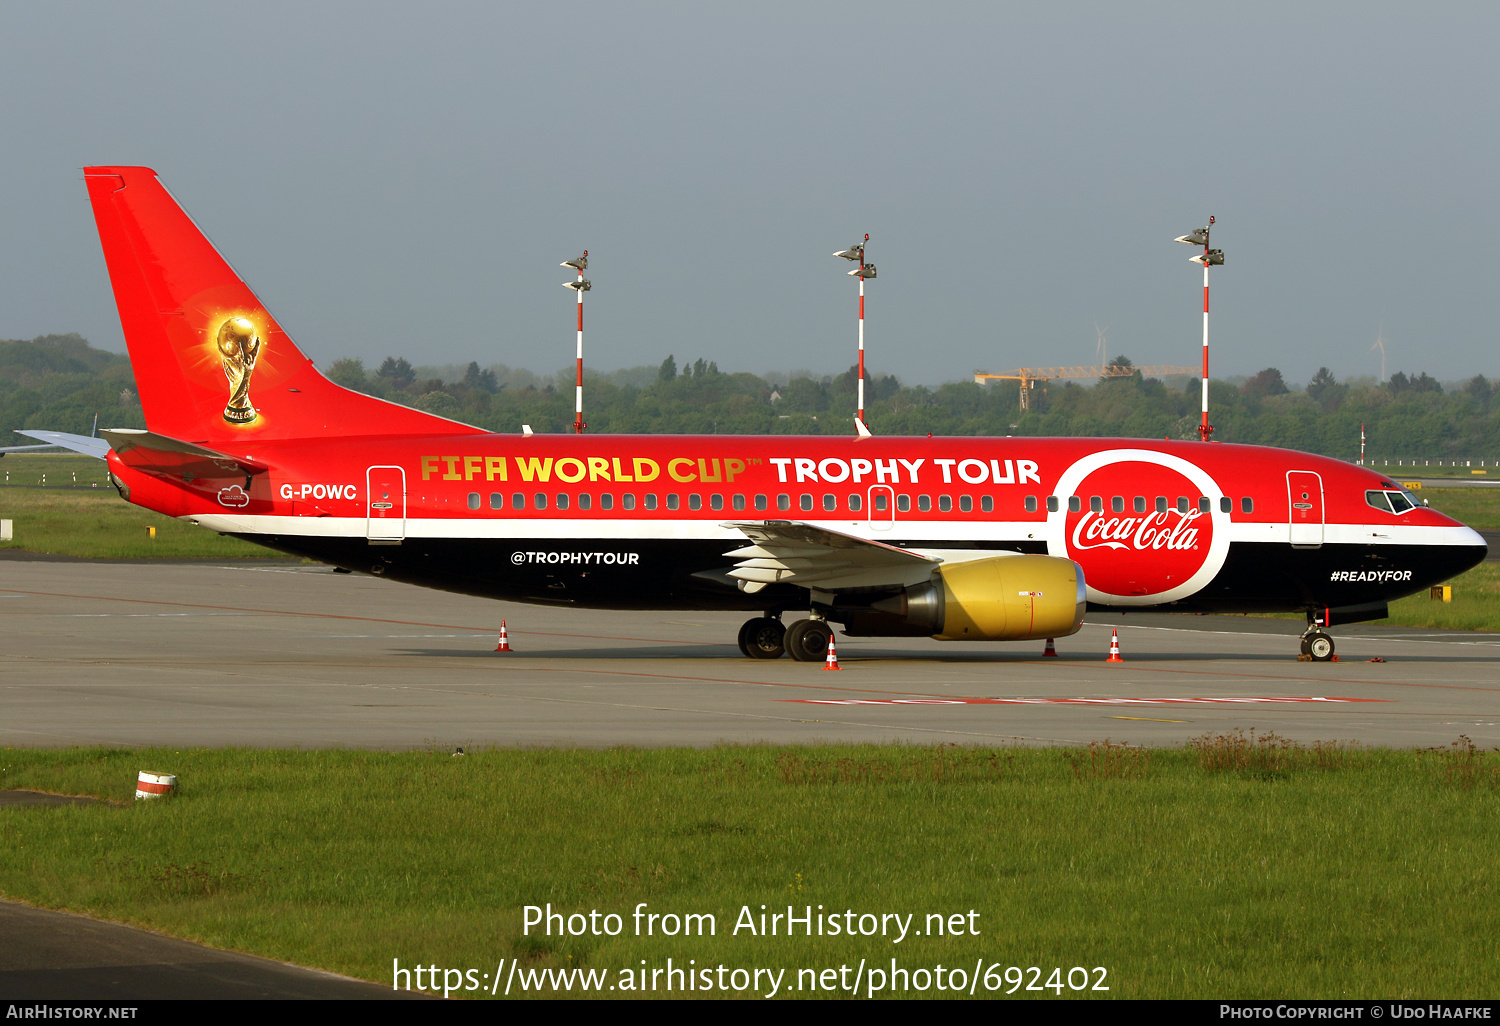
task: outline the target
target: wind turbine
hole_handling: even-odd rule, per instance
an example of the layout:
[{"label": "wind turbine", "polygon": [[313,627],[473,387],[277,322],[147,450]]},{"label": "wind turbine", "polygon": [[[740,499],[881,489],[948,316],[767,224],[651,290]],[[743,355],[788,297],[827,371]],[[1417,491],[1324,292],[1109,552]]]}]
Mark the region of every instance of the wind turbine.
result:
[{"label": "wind turbine", "polygon": [[1384,384],[1386,380],[1386,355],[1383,336],[1383,317],[1382,317],[1376,341],[1371,347],[1370,351],[1374,351],[1378,348],[1381,355],[1381,370],[1379,383]]},{"label": "wind turbine", "polygon": [[1110,325],[1100,328],[1096,320],[1095,324],[1097,339],[1096,355],[1097,354],[1096,366],[1104,366],[1106,355],[1107,342],[1106,337]]}]

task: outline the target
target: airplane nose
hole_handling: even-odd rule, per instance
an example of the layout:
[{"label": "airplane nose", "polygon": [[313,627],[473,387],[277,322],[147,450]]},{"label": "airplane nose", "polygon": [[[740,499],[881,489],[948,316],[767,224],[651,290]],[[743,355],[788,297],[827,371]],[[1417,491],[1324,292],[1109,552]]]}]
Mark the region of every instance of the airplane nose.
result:
[{"label": "airplane nose", "polygon": [[1459,526],[1447,529],[1444,541],[1447,545],[1487,547],[1488,543],[1480,533],[1466,526]]}]

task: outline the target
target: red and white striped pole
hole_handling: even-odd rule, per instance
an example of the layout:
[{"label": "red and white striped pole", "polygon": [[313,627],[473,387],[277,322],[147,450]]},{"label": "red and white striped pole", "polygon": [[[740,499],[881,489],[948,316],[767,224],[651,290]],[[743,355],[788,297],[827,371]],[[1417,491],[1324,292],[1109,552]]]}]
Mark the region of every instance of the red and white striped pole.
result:
[{"label": "red and white striped pole", "polygon": [[[865,297],[864,293],[865,279],[862,273],[859,277],[858,345],[858,420],[863,425],[865,412],[864,389],[865,381],[864,362],[865,348],[864,335]],[[862,252],[861,261],[861,270],[863,270],[866,254]],[[867,232],[864,237],[867,249],[869,236]]]},{"label": "red and white striped pole", "polygon": [[564,262],[560,266],[575,268],[577,272],[577,280],[573,282],[566,282],[562,285],[575,291],[577,298],[577,349],[576,354],[575,433],[582,434],[586,426],[582,417],[583,377],[583,293],[590,290],[592,284],[583,277],[588,265],[588,253],[586,249],[580,258]]},{"label": "red and white striped pole", "polygon": [[[583,386],[583,290],[580,286],[576,291],[577,295],[577,368],[575,402],[575,433],[582,434],[585,426],[582,418]],[[581,266],[578,270],[578,279],[581,287],[583,279],[583,270]],[[585,262],[588,254],[585,249],[581,263]]]},{"label": "red and white striped pole", "polygon": [[[1208,415],[1209,391],[1209,250],[1208,231],[1205,230],[1203,265],[1204,282],[1203,291],[1203,331],[1202,354],[1201,407],[1200,437],[1202,441],[1209,441],[1214,428],[1209,424]],[[1209,222],[1210,227],[1215,223],[1212,215]]]}]

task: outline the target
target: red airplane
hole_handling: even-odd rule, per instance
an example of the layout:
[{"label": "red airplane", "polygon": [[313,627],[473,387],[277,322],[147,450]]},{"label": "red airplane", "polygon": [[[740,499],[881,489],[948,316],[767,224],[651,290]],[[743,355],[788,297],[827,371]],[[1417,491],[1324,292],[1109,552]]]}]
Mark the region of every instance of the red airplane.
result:
[{"label": "red airplane", "polygon": [[[147,167],[91,167],[84,172],[149,429],[105,431],[101,440],[36,434],[107,458],[114,485],[129,502],[284,552],[406,582],[489,598],[595,607],[753,611],[738,640],[749,657],[822,661],[835,623],[848,634],[987,641],[1055,638],[1078,631],[1086,611],[1306,612],[1303,653],[1327,661],[1335,649],[1327,627],[1385,617],[1388,602],[1469,569],[1487,554],[1481,535],[1424,505],[1380,472],[1313,455],[1255,446],[1114,439],[531,435],[499,435],[342,388],[320,374]],[[810,611],[784,629],[787,610]]]}]

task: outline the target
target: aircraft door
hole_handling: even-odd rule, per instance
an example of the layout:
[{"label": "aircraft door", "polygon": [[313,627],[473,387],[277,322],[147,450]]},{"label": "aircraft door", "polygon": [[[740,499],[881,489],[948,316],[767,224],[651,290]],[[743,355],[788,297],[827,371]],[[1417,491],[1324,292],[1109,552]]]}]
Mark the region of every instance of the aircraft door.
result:
[{"label": "aircraft door", "polygon": [[1320,474],[1312,472],[1290,471],[1287,475],[1289,506],[1289,540],[1292,547],[1307,548],[1321,547],[1324,539],[1324,498]]},{"label": "aircraft door", "polygon": [[367,539],[370,544],[400,544],[404,539],[406,501],[404,469],[392,466],[372,466],[367,469]]},{"label": "aircraft door", "polygon": [[895,520],[895,498],[893,488],[887,485],[877,485],[869,488],[867,495],[867,506],[868,522],[871,529],[878,531],[888,531],[893,528]]}]

